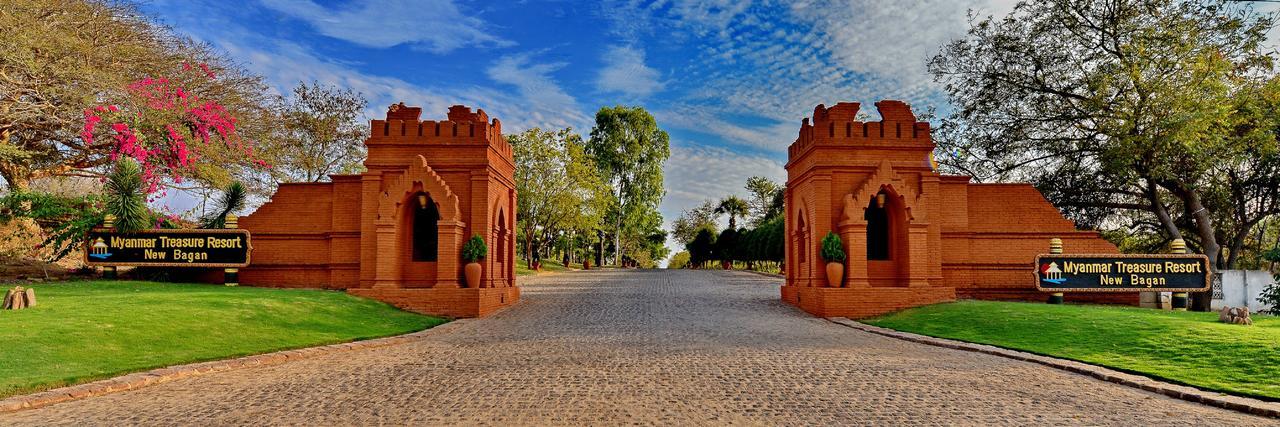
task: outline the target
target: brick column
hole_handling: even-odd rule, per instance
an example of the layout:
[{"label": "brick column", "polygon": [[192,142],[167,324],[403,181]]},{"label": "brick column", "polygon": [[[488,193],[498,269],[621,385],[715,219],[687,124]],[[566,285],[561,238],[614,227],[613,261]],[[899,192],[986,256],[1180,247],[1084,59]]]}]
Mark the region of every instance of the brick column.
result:
[{"label": "brick column", "polygon": [[929,267],[928,229],[926,224],[922,224],[910,223],[908,227],[908,271],[907,278],[909,287],[928,287]]},{"label": "brick column", "polygon": [[460,253],[464,238],[465,223],[461,221],[438,220],[438,250],[435,288],[461,288],[460,279],[461,257]]},{"label": "brick column", "polygon": [[375,223],[376,233],[375,266],[374,288],[397,288],[401,286],[400,267],[400,258],[398,253],[397,230],[394,219],[378,219]]},{"label": "brick column", "polygon": [[866,236],[867,232],[867,223],[847,222],[839,226],[841,237],[845,244],[847,257],[845,277],[843,285],[850,288],[870,288],[868,277],[867,246]]}]

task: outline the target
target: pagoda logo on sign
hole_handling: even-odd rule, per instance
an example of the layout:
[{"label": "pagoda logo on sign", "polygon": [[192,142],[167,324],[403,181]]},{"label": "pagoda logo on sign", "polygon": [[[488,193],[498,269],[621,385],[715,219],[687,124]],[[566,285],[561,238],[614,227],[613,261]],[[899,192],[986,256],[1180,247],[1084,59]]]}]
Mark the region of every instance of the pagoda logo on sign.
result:
[{"label": "pagoda logo on sign", "polygon": [[1041,264],[1042,281],[1048,283],[1059,285],[1065,282],[1066,280],[1063,276],[1062,271],[1056,262]]}]

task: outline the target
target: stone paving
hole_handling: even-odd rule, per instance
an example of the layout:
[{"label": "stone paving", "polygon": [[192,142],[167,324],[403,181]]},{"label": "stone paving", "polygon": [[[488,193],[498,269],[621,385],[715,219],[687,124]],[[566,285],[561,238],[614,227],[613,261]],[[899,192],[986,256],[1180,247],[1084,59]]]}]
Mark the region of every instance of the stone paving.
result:
[{"label": "stone paving", "polygon": [[474,425],[651,424],[917,424],[982,425],[998,424],[1275,425],[1276,421],[1177,400],[1025,362],[913,343],[871,334],[811,317],[778,301],[778,279],[738,272],[694,271],[603,271],[545,276],[525,281],[522,303],[488,318],[466,322],[407,344],[193,377],[142,389],[1,415],[1,425],[167,424],[235,424],[344,425],[355,424]]}]

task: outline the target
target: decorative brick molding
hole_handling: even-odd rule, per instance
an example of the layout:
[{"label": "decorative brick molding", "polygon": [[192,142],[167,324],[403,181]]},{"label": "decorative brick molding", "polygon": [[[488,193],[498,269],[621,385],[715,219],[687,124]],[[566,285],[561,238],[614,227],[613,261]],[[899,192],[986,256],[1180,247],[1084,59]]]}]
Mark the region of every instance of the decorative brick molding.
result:
[{"label": "decorative brick molding", "polygon": [[78,385],[64,387],[26,395],[15,396],[0,400],[0,414],[42,407],[64,402],[146,387],[188,377],[192,377],[239,369],[275,365],[291,361],[345,352],[399,345],[419,340],[429,335],[454,328],[471,320],[461,319],[421,331],[395,336],[254,355],[232,359],[187,364],[149,370]]},{"label": "decorative brick molding", "polygon": [[994,346],[932,337],[889,329],[866,324],[839,317],[827,318],[831,322],[862,331],[893,338],[924,344],[959,350],[975,352],[1039,364],[1044,366],[1093,377],[1105,381],[1175,398],[1250,414],[1275,418],[1280,418],[1280,402],[1270,402],[1252,398],[1229,395],[1161,381],[1139,375],[1125,373],[1099,366],[1081,362],[1033,354]]}]

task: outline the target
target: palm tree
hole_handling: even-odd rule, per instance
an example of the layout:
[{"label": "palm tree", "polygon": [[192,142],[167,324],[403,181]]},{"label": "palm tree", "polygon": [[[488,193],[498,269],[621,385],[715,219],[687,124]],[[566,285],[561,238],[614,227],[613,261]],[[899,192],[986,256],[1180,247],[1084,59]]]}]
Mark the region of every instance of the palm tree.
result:
[{"label": "palm tree", "polygon": [[721,201],[714,211],[718,214],[729,214],[729,228],[736,230],[736,218],[740,216],[745,216],[748,212],[749,208],[747,202],[733,195],[731,195]]}]

